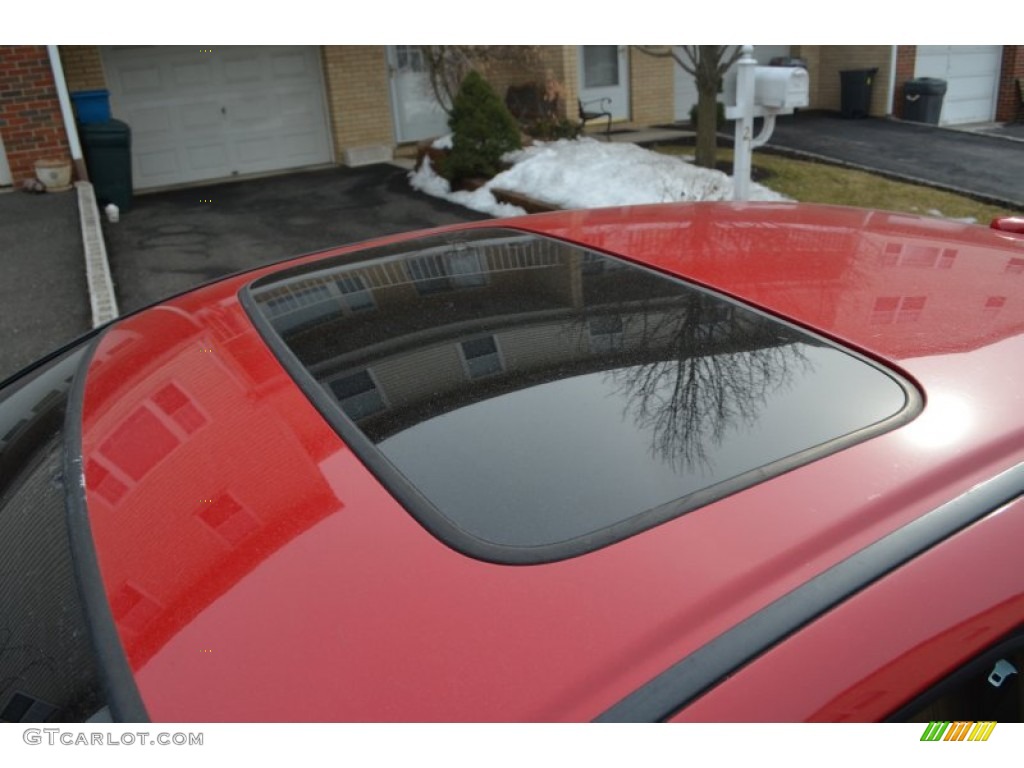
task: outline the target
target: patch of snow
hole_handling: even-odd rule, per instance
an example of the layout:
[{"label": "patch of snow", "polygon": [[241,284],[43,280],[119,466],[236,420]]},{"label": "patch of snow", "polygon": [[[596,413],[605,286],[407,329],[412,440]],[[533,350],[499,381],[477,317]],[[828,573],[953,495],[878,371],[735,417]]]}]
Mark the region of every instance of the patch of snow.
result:
[{"label": "patch of snow", "polygon": [[[409,177],[414,188],[495,216],[518,215],[519,208],[496,202],[489,189],[499,189],[516,193],[563,208],[574,209],[685,201],[731,201],[734,191],[732,178],[719,171],[697,167],[679,158],[654,152],[629,143],[606,143],[589,137],[536,144],[507,154],[503,159],[513,166],[496,176],[475,193],[451,192],[447,182],[436,174],[427,162]],[[751,201],[786,201],[790,199],[756,183],[751,183]]]},{"label": "patch of snow", "polygon": [[448,150],[452,149],[453,145],[453,140],[452,133],[436,138],[430,146],[435,149]]},{"label": "patch of snow", "polygon": [[452,191],[449,182],[434,171],[428,157],[424,157],[421,167],[410,172],[409,177],[410,184],[413,188],[425,193],[498,218],[526,215],[522,208],[497,201],[486,184],[475,191]]}]

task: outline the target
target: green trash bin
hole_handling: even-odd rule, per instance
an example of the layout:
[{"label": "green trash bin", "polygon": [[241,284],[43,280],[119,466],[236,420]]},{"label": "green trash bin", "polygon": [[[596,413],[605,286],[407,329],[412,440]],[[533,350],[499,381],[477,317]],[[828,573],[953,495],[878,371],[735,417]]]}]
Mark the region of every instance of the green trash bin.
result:
[{"label": "green trash bin", "polygon": [[132,202],[133,188],[131,162],[131,136],[130,127],[122,121],[113,119],[102,122],[81,124],[79,128],[83,152],[90,180],[94,187],[97,200],[101,208],[112,202],[123,211],[130,209]]},{"label": "green trash bin", "polygon": [[864,118],[868,116],[870,108],[873,81],[878,69],[873,68],[869,69],[840,71],[841,89],[841,113],[844,118]]}]

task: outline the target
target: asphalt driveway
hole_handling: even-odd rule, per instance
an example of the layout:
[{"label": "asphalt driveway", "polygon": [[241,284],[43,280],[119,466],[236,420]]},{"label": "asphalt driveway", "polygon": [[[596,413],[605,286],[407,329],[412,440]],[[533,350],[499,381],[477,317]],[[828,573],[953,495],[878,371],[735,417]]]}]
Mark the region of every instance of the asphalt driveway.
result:
[{"label": "asphalt driveway", "polygon": [[901,177],[921,180],[930,184],[989,200],[995,203],[1024,208],[1024,143],[1012,140],[1013,130],[1005,132],[1011,137],[948,129],[915,123],[883,119],[846,119],[834,114],[812,112],[780,117],[768,146],[806,153]]},{"label": "asphalt driveway", "polygon": [[115,288],[122,313],[126,313],[171,295],[225,275],[313,251],[404,231],[487,218],[466,209],[413,191],[408,184],[406,171],[389,163],[359,168],[335,168],[136,196],[132,210],[122,214],[119,224],[104,223],[104,232]]},{"label": "asphalt driveway", "polygon": [[76,192],[68,191],[53,194],[33,195],[16,192],[0,194],[0,301],[0,380],[5,379],[26,365],[91,329],[91,313],[85,275],[84,258]]}]

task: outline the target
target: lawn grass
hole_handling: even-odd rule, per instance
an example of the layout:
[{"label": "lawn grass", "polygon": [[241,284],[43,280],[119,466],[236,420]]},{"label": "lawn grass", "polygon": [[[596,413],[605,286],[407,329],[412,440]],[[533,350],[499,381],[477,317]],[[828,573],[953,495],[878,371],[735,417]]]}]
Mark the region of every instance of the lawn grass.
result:
[{"label": "lawn grass", "polygon": [[[797,201],[852,206],[927,215],[940,215],[951,218],[973,217],[979,224],[986,225],[997,216],[1021,215],[1020,211],[994,206],[960,195],[920,185],[897,181],[867,172],[755,150],[753,158],[756,178],[758,168],[766,172],[761,184]],[[666,154],[693,156],[693,147],[673,145],[658,145],[650,148]],[[732,162],[732,148],[718,148],[718,160]]]}]

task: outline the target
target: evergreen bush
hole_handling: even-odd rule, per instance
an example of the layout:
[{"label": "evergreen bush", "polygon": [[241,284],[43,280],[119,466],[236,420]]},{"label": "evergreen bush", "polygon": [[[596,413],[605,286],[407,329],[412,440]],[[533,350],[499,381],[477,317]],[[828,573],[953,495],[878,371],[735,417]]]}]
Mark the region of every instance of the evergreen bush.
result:
[{"label": "evergreen bush", "polygon": [[521,148],[520,132],[516,122],[507,108],[484,78],[477,71],[471,71],[462,82],[454,101],[449,123],[452,134],[453,146],[445,165],[446,176],[454,185],[470,177],[492,177],[501,170],[501,156],[507,152]]}]

